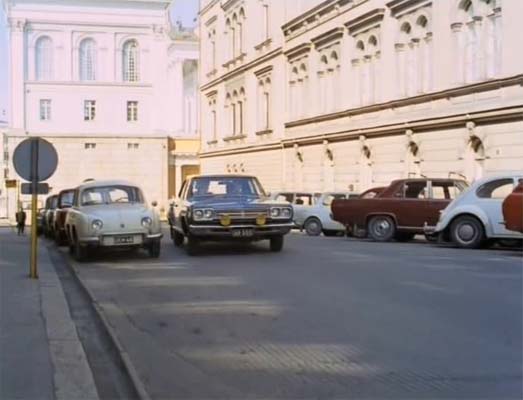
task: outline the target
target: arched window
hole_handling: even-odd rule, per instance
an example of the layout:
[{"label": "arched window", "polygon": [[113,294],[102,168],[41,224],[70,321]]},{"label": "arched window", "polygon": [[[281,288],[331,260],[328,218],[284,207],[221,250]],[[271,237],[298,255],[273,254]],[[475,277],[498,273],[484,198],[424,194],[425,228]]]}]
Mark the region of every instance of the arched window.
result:
[{"label": "arched window", "polygon": [[52,39],[46,36],[38,39],[35,46],[35,72],[36,80],[51,80],[53,77],[53,44]]},{"label": "arched window", "polygon": [[458,3],[455,20],[452,26],[455,58],[457,63],[455,83],[470,83],[487,78],[495,77],[501,69],[502,36],[501,27],[501,9],[498,5],[496,0],[463,0]]},{"label": "arched window", "polygon": [[94,39],[85,39],[80,43],[79,50],[79,69],[80,67],[79,75],[81,81],[92,81],[96,80],[96,45]]},{"label": "arched window", "polygon": [[124,44],[123,49],[123,80],[126,82],[138,82],[140,79],[139,49],[139,46],[136,40],[129,40]]}]

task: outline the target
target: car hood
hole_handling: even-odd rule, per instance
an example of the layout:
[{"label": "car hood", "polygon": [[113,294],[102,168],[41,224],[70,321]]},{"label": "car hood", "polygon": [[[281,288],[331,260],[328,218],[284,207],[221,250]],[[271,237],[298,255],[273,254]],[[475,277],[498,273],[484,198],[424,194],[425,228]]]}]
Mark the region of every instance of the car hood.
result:
[{"label": "car hood", "polygon": [[84,212],[88,215],[91,222],[97,219],[101,220],[103,223],[103,230],[106,231],[116,232],[129,231],[141,231],[143,228],[141,224],[142,218],[149,217],[155,221],[155,216],[152,210],[143,204],[111,204],[105,205],[89,206],[84,208]]}]

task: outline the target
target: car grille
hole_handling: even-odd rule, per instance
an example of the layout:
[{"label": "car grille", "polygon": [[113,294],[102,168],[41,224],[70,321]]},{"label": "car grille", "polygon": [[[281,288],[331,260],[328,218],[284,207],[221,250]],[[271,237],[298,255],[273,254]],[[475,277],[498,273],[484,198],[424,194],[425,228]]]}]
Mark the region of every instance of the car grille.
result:
[{"label": "car grille", "polygon": [[262,215],[269,216],[269,214],[268,210],[262,210],[254,211],[251,210],[247,211],[233,211],[229,212],[227,211],[223,211],[217,212],[217,216],[219,220],[222,216],[228,216],[233,220],[248,220],[250,219],[255,220],[258,216]]}]

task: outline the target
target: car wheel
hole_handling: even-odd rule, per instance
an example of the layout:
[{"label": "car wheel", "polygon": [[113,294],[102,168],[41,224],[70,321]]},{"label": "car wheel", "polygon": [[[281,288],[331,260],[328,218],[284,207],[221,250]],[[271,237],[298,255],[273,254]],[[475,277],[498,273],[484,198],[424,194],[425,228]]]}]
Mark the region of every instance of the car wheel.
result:
[{"label": "car wheel", "polygon": [[403,232],[397,232],[395,235],[394,239],[399,242],[408,242],[414,239],[415,235],[415,233]]},{"label": "car wheel", "polygon": [[81,262],[85,260],[87,253],[87,249],[80,244],[78,240],[75,240],[74,245],[74,250],[73,255],[75,260],[79,262]]},{"label": "car wheel", "polygon": [[188,236],[187,239],[186,250],[188,255],[191,256],[195,256],[197,255],[199,251],[200,243],[199,239],[193,236]]},{"label": "car wheel", "polygon": [[270,242],[270,250],[273,252],[278,252],[282,251],[284,243],[284,236],[282,235],[278,236],[271,237]]},{"label": "car wheel", "polygon": [[180,247],[183,245],[184,241],[185,238],[183,234],[182,234],[177,231],[173,231],[173,236],[172,234],[173,240],[173,242],[176,247]]},{"label": "car wheel", "polygon": [[396,228],[394,220],[388,216],[373,216],[370,220],[368,224],[368,233],[371,238],[376,241],[381,242],[386,242],[392,240],[394,237],[396,232]]},{"label": "car wheel", "polygon": [[481,247],[485,241],[485,235],[482,223],[474,217],[470,216],[462,216],[454,220],[450,228],[450,234],[453,242],[458,246],[462,248],[475,249]]},{"label": "car wheel", "polygon": [[322,225],[320,220],[316,218],[309,218],[304,224],[304,228],[308,236],[319,236],[322,232]]},{"label": "car wheel", "polygon": [[161,241],[159,240],[155,240],[148,245],[148,252],[150,257],[153,258],[159,258],[161,251]]}]

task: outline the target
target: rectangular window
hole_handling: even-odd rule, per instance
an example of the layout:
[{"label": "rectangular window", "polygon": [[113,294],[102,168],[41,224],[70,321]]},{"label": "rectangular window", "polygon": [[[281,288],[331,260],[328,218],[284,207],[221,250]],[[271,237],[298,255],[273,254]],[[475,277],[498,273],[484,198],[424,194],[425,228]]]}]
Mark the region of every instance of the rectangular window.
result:
[{"label": "rectangular window", "polygon": [[264,6],[263,4],[263,37],[264,41],[269,39],[269,7],[266,3]]},{"label": "rectangular window", "polygon": [[128,143],[128,150],[137,150],[139,147],[139,143]]},{"label": "rectangular window", "polygon": [[96,143],[85,143],[84,146],[85,149],[95,149],[96,147]]},{"label": "rectangular window", "polygon": [[92,121],[95,119],[96,113],[96,101],[92,100],[88,100],[84,101],[84,121]]},{"label": "rectangular window", "polygon": [[217,138],[217,115],[215,110],[213,110],[212,113],[212,124],[213,140],[216,140]]},{"label": "rectangular window", "polygon": [[127,121],[130,122],[134,122],[138,121],[138,102],[136,101],[128,101],[127,104]]},{"label": "rectangular window", "polygon": [[264,129],[268,130],[270,127],[270,100],[269,93],[265,91],[264,96]]},{"label": "rectangular window", "polygon": [[40,120],[43,121],[47,121],[51,120],[51,100],[47,99],[44,99],[40,100]]},{"label": "rectangular window", "polygon": [[239,120],[238,125],[238,134],[241,135],[243,134],[243,102],[239,101],[241,102],[238,102],[238,116]]}]

